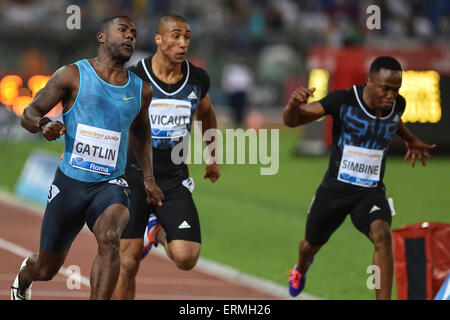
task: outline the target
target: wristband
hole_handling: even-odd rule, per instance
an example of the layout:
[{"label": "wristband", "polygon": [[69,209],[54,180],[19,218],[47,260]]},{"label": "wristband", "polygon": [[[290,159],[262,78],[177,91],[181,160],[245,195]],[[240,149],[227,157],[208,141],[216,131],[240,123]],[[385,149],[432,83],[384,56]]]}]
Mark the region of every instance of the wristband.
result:
[{"label": "wristband", "polygon": [[47,117],[44,117],[40,119],[39,122],[39,127],[42,131],[42,127],[48,123],[53,121],[51,120]]}]

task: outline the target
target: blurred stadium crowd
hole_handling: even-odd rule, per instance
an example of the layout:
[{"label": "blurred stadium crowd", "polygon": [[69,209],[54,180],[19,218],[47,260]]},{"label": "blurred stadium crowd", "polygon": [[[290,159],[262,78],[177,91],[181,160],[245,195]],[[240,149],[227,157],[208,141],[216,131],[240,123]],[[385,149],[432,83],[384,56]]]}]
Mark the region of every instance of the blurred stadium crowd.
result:
[{"label": "blurred stadium crowd", "polygon": [[[216,106],[230,105],[229,93],[237,89],[230,84],[237,83],[231,76],[238,74],[248,78],[239,85],[252,90],[247,103],[259,107],[280,107],[287,100],[285,84],[293,79],[301,83],[307,83],[307,59],[309,50],[313,45],[342,46],[377,46],[402,47],[426,45],[450,46],[450,1],[442,0],[188,0],[0,0],[0,48],[2,55],[0,62],[0,78],[7,74],[17,74],[23,78],[38,74],[49,75],[62,65],[87,57],[94,57],[96,50],[95,35],[102,17],[125,13],[135,20],[138,31],[137,48],[132,62],[155,51],[153,36],[159,18],[162,14],[170,12],[182,15],[189,21],[193,34],[191,41],[190,58],[193,63],[207,69],[212,81],[211,96]],[[81,30],[68,30],[65,23],[69,15],[66,11],[71,4],[81,7]],[[366,11],[369,5],[378,5],[381,10],[381,30],[369,30],[365,24],[369,15]]]}]

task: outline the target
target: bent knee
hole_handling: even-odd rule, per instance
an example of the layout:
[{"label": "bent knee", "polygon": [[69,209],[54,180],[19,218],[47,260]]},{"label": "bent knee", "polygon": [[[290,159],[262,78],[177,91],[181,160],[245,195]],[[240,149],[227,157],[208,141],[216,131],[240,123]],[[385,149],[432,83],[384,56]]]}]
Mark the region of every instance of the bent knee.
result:
[{"label": "bent knee", "polygon": [[175,263],[179,269],[186,270],[191,270],[196,264],[200,253],[201,245],[200,243],[193,242],[189,241],[179,240],[174,240],[169,243],[169,255]]},{"label": "bent knee", "polygon": [[375,226],[370,230],[369,237],[377,249],[378,248],[390,248],[392,245],[392,238],[391,234],[390,229],[389,227],[383,226],[377,227]]},{"label": "bent knee", "polygon": [[140,255],[139,257],[131,256],[121,256],[120,272],[128,276],[134,276],[137,274],[140,264]]},{"label": "bent knee", "polygon": [[134,244],[135,245],[130,245],[125,248],[121,247],[120,252],[120,264],[121,274],[130,277],[135,277],[138,271],[140,264],[142,252],[142,245],[138,245]]},{"label": "bent knee", "polygon": [[198,260],[198,255],[190,256],[192,255],[183,255],[181,256],[174,256],[174,259],[173,259],[176,265],[179,269],[187,271],[193,269],[195,266]]},{"label": "bent knee", "polygon": [[311,244],[308,240],[304,239],[301,242],[301,249],[309,254],[313,254],[314,255],[318,252],[321,247],[321,245],[315,245]]},{"label": "bent knee", "polygon": [[120,242],[120,233],[114,230],[107,230],[99,235],[98,240],[98,244],[101,249],[114,250],[114,251],[119,250]]}]

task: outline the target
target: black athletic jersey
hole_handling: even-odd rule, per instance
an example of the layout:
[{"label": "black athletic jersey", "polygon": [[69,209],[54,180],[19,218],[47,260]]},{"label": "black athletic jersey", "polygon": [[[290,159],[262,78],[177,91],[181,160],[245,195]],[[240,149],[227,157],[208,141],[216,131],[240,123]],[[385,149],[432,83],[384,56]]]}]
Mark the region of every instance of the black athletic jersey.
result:
[{"label": "black athletic jersey", "polygon": [[[156,77],[152,69],[151,62],[152,56],[142,60],[134,66],[127,68],[142,79],[150,84],[153,90],[153,95],[149,110],[149,114],[152,130],[151,134],[152,138],[154,161],[154,166],[162,165],[163,163],[157,163],[159,158],[163,162],[170,160],[170,152],[175,145],[182,142],[185,136],[190,132],[193,118],[198,107],[201,99],[205,97],[210,87],[210,80],[208,75],[204,69],[195,66],[186,60],[182,64],[182,68],[183,78],[175,84],[166,84]],[[137,164],[137,161],[129,148],[128,154],[129,162]]]},{"label": "black athletic jersey", "polygon": [[329,162],[329,166],[321,185],[323,187],[342,186],[351,185],[364,188],[371,187],[384,187],[382,180],[384,175],[386,158],[389,146],[398,128],[398,124],[405,109],[405,99],[399,95],[391,108],[383,113],[379,119],[375,115],[375,111],[367,106],[363,99],[363,92],[364,86],[354,86],[347,90],[337,90],[330,93],[324,98],[319,101],[326,113],[333,117],[333,134],[331,154]]},{"label": "black athletic jersey", "polygon": [[195,66],[186,60],[182,64],[182,68],[183,78],[178,82],[174,84],[166,84],[156,77],[151,66],[152,56],[141,60],[137,65],[128,68],[153,87],[153,98],[149,109],[149,113],[152,130],[152,136],[153,148],[164,150],[172,149],[176,144],[180,143],[190,130],[193,117],[198,107],[200,101],[208,92],[210,85],[210,80],[208,75],[205,70]]}]

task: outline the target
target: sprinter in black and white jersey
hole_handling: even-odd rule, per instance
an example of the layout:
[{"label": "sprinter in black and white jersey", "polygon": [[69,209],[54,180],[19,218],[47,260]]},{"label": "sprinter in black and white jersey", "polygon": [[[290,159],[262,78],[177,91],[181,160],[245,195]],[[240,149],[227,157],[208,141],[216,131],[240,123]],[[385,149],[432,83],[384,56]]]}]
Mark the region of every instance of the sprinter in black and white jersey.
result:
[{"label": "sprinter in black and white jersey", "polygon": [[314,89],[298,88],[293,94],[284,111],[284,123],[290,127],[303,125],[327,115],[333,116],[333,141],[329,167],[310,207],[307,219],[305,237],[300,243],[298,263],[294,266],[289,279],[291,296],[296,296],[302,291],[305,285],[307,271],[313,260],[314,256],[343,222],[349,213],[356,228],[367,236],[374,245],[373,265],[379,266],[381,273],[381,288],[376,290],[376,299],[390,299],[391,295],[393,272],[393,258],[390,227],[391,223],[391,205],[386,197],[383,179],[386,158],[390,142],[396,133],[403,138],[408,150],[405,161],[411,156],[413,168],[417,157],[425,165],[424,157],[432,158],[427,150],[436,146],[426,144],[412,134],[401,120],[405,107],[405,99],[398,94],[402,81],[402,70],[398,61],[391,57],[378,57],[371,65],[367,82],[365,86],[354,86],[347,90],[335,90],[319,101],[306,104],[309,97],[313,95]]},{"label": "sprinter in black and white jersey", "polygon": [[[202,133],[209,129],[217,129],[216,116],[208,94],[210,83],[207,73],[202,69],[194,66],[185,59],[190,42],[191,30],[185,19],[177,15],[169,14],[160,19],[155,37],[157,48],[155,55],[144,59],[129,69],[151,85],[153,90],[153,96],[149,111],[152,128],[151,132],[153,147],[153,167],[154,177],[144,177],[132,152],[129,149],[126,175],[131,191],[130,220],[122,235],[120,247],[121,263],[121,270],[113,298],[118,299],[134,299],[136,288],[135,279],[141,259],[149,251],[152,246],[161,243],[164,247],[168,256],[181,270],[189,270],[194,267],[200,254],[201,238],[199,218],[192,196],[194,181],[189,176],[188,169],[185,163],[175,164],[171,158],[172,149],[188,137],[194,115],[202,122]],[[163,205],[159,207],[148,207],[142,183],[148,179],[156,179],[164,195]],[[213,161],[207,161],[204,178],[215,182],[220,176],[220,166]]]}]

